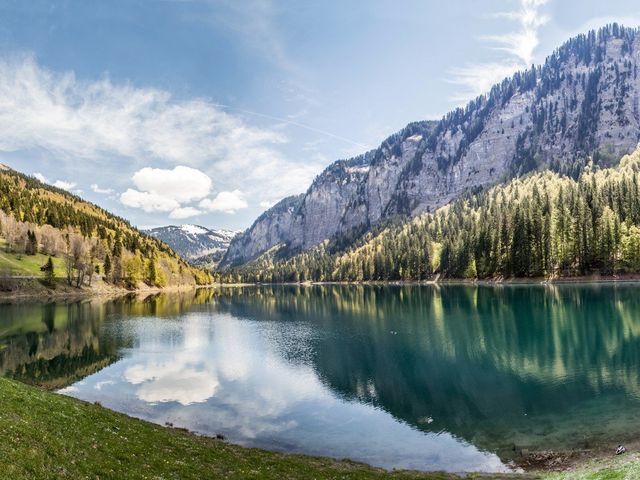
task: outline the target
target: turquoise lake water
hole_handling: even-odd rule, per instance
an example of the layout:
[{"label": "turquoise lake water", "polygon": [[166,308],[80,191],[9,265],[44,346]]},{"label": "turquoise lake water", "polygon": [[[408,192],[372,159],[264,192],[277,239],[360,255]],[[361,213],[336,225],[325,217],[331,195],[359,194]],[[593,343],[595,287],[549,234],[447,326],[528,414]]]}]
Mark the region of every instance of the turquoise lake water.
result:
[{"label": "turquoise lake water", "polygon": [[507,471],[524,451],[614,446],[640,434],[640,284],[590,284],[554,286],[294,286],[215,289],[172,295],[63,303],[0,303],[0,373],[163,425],[168,422],[206,435],[223,434],[229,442],[275,450],[348,458],[387,468],[460,471]]}]

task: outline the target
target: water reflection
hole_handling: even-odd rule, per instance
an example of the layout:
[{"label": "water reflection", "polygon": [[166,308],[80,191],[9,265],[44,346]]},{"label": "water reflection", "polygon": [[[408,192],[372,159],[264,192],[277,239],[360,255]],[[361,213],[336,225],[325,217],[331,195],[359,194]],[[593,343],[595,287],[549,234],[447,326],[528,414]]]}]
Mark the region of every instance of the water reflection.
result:
[{"label": "water reflection", "polygon": [[104,318],[105,310],[102,302],[78,302],[69,305],[37,304],[0,305],[0,374],[16,378],[29,383],[35,383],[49,389],[60,388],[88,375],[117,360],[117,350],[113,344],[101,341],[99,334],[100,325]]},{"label": "water reflection", "polygon": [[387,467],[498,471],[523,448],[573,448],[636,437],[640,428],[639,376],[640,287],[634,285],[528,287],[396,287],[340,286],[238,288],[104,302],[86,302],[64,305],[0,305],[0,371],[55,388],[85,377],[65,389],[65,393],[160,423],[168,422],[208,434],[222,433],[235,443],[356,459]]},{"label": "water reflection", "polygon": [[[64,391],[69,394],[160,423],[168,422],[210,435],[221,433],[231,441],[245,445],[339,457],[348,457],[387,467],[424,468],[498,471],[505,470],[499,458],[458,440],[447,433],[437,434],[419,432],[387,412],[356,401],[349,401],[336,394],[322,382],[311,365],[288,362],[270,342],[274,336],[291,339],[297,334],[285,324],[275,325],[268,321],[241,320],[228,314],[207,314],[195,311],[175,321],[166,319],[159,323],[149,318],[120,322],[115,328],[137,339],[134,351],[124,351],[122,360]],[[108,390],[96,388],[106,382],[111,386]],[[306,335],[306,328],[298,332]]]},{"label": "water reflection", "polygon": [[503,458],[509,458],[515,448],[580,448],[601,441],[613,441],[637,435],[640,428],[638,402],[640,303],[637,286],[479,287],[334,287],[319,290],[282,288],[275,294],[238,293],[226,306],[238,316],[284,320],[303,318],[332,335],[312,339],[315,369],[331,389],[347,397],[378,406],[418,428],[431,431],[446,430],[482,448],[499,452]]}]

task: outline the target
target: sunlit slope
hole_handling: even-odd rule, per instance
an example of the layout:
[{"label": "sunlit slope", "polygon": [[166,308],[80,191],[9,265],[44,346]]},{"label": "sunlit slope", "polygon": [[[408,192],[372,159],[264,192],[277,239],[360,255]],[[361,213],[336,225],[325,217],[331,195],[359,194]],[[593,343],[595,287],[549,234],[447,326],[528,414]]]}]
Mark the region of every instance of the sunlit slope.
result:
[{"label": "sunlit slope", "polygon": [[353,245],[343,249],[334,242],[325,242],[317,247],[283,260],[276,248],[249,265],[228,273],[225,278],[230,281],[295,282],[300,281],[364,281],[427,280],[435,278],[479,278],[483,279],[560,277],[640,273],[640,150],[624,157],[616,167],[601,168],[589,162],[579,177],[574,178],[549,171],[537,172],[488,189],[470,194],[432,213],[425,213],[409,221],[398,221],[363,236]]},{"label": "sunlit slope", "polygon": [[57,280],[64,278],[68,284],[78,287],[90,287],[95,279],[112,285],[133,288],[142,286],[159,287],[206,284],[211,283],[211,276],[204,271],[192,267],[175,254],[166,244],[139,231],[122,218],[113,215],[101,208],[63,190],[44,184],[37,180],[4,167],[0,171],[0,271],[11,276],[42,276],[41,268],[52,256]]}]

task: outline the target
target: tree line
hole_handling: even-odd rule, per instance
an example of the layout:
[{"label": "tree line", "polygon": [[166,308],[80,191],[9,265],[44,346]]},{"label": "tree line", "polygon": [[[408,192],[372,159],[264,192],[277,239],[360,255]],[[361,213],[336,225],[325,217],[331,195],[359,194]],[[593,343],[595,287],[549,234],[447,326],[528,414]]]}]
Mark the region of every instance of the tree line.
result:
[{"label": "tree line", "polygon": [[577,179],[550,171],[532,174],[475,194],[470,194],[432,213],[427,213],[408,221],[397,221],[373,233],[367,233],[349,247],[336,252],[329,241],[288,258],[278,258],[278,251],[273,251],[242,267],[221,274],[221,280],[231,282],[375,281],[419,281],[432,279],[436,276],[451,278],[565,277],[596,274],[609,275],[640,272],[640,151],[623,158],[616,168],[605,168],[589,163]]},{"label": "tree line", "polygon": [[[163,287],[170,285],[195,284],[209,284],[213,280],[210,273],[192,267],[182,260],[164,243],[140,232],[124,220],[63,190],[43,184],[37,180],[14,171],[0,171],[0,237],[4,238],[6,251],[28,255],[41,254],[64,258],[66,282],[79,288],[84,285],[91,286],[93,279],[97,277],[111,284],[134,288],[142,282],[150,286]],[[42,269],[48,275],[48,269]]]}]

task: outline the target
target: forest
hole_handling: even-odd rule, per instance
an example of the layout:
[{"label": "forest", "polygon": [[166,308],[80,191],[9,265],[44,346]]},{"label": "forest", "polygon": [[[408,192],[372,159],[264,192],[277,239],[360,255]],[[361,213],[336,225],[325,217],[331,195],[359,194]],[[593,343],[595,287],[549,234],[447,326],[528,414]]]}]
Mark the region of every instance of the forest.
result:
[{"label": "forest", "polygon": [[[65,266],[64,280],[73,287],[91,286],[93,279],[98,278],[109,284],[135,289],[141,284],[156,287],[194,284],[211,284],[211,274],[191,266],[181,259],[165,244],[140,232],[124,220],[63,190],[42,183],[36,179],[9,169],[1,169],[0,174],[0,237],[3,241],[5,252],[17,255],[32,255],[41,254],[62,259]],[[52,263],[43,266],[43,272],[50,273]]]},{"label": "forest", "polygon": [[[640,272],[640,150],[624,157],[616,167],[602,168],[589,161],[577,179],[552,171],[532,173],[503,184],[464,197],[432,213],[425,213],[411,220],[396,219],[385,226],[366,234],[344,249],[336,251],[334,242],[326,241],[310,250],[285,258],[276,248],[245,266],[220,274],[223,282],[380,281],[420,281],[441,278],[493,279],[508,278],[545,278],[602,275],[607,276]],[[286,251],[286,244],[279,251]]]}]

